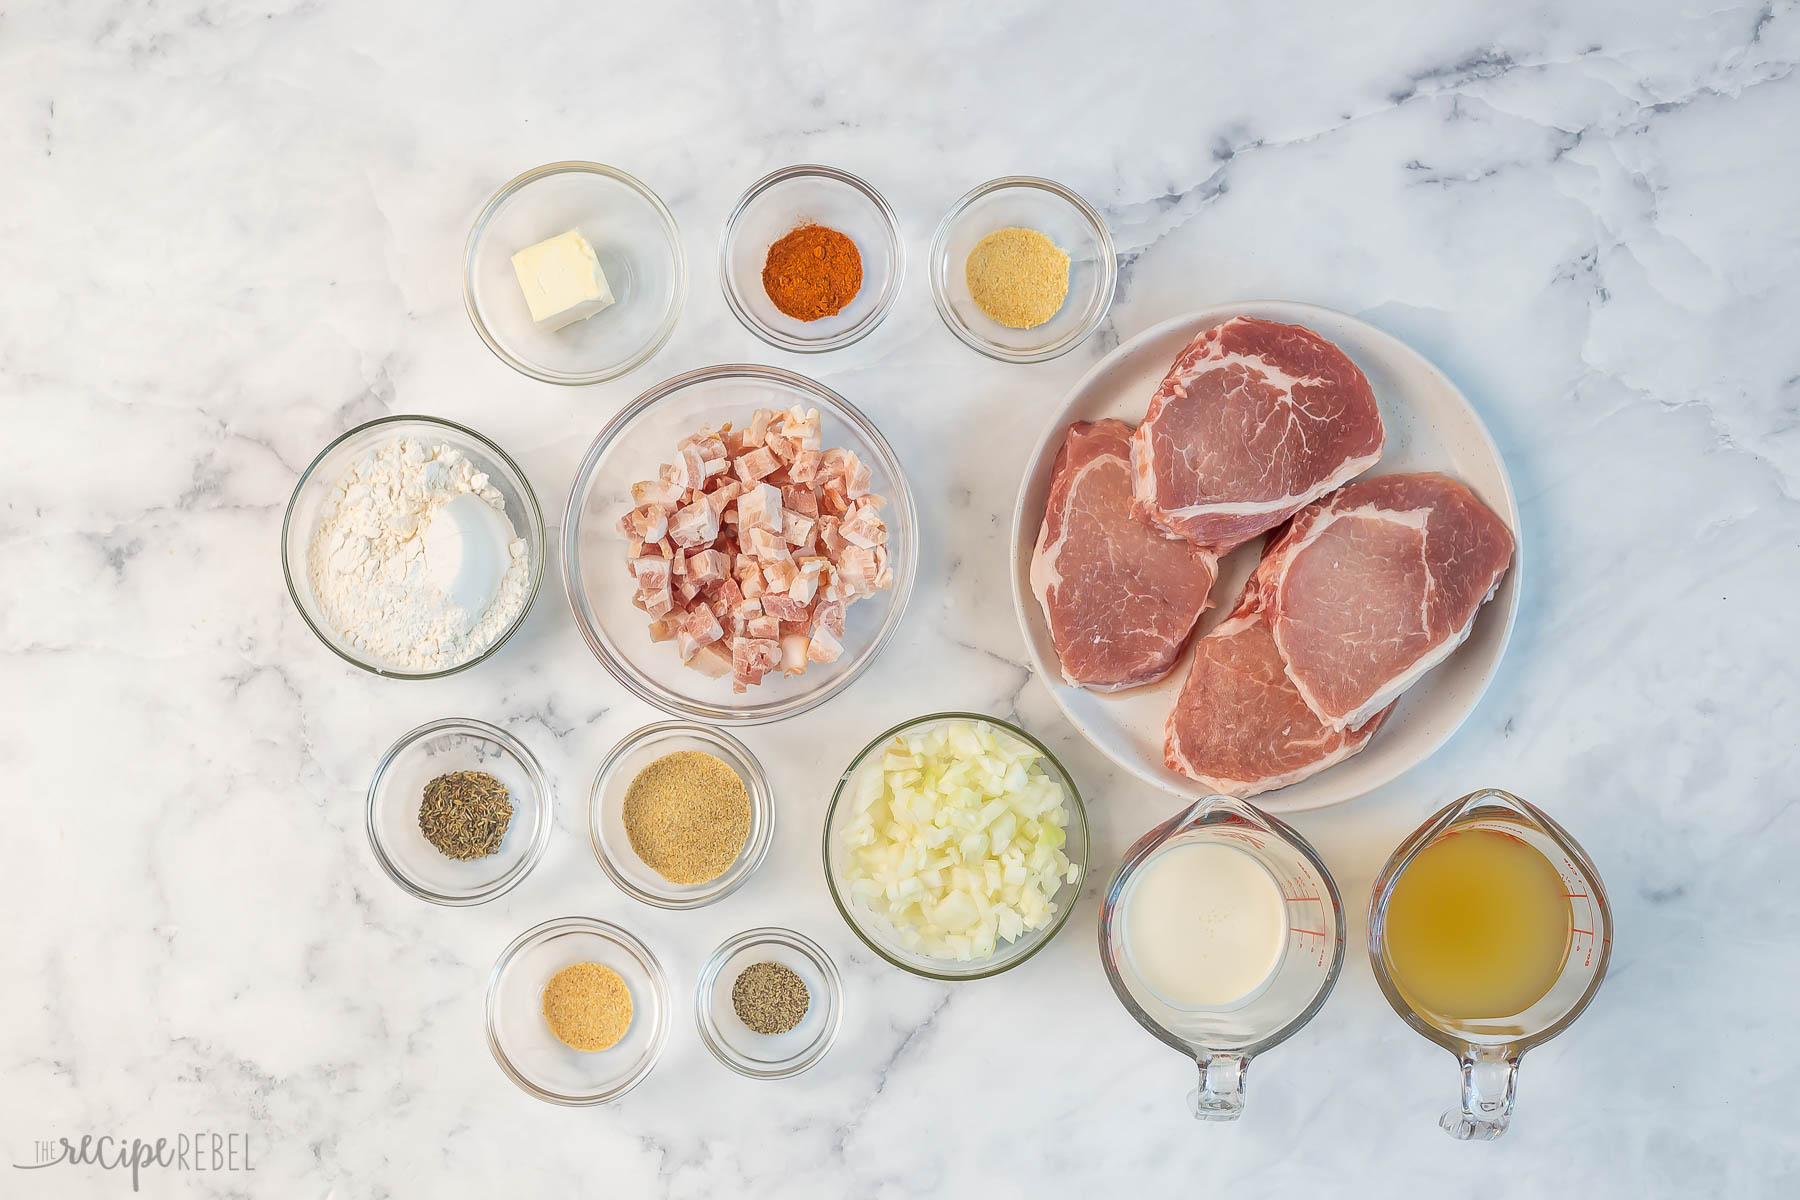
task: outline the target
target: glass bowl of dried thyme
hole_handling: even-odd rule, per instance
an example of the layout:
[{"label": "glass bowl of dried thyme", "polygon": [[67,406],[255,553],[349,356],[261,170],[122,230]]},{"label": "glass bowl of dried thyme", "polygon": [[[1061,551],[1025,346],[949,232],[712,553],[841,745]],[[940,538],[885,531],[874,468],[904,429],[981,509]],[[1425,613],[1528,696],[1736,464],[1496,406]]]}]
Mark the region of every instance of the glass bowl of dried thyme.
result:
[{"label": "glass bowl of dried thyme", "polygon": [[640,729],[626,737],[600,765],[591,791],[589,825],[595,855],[606,874],[628,895],[644,903],[672,910],[711,904],[738,889],[764,860],[773,836],[774,812],[772,793],[760,763],[748,748],[724,731],[680,722],[664,722]]},{"label": "glass bowl of dried thyme", "polygon": [[829,955],[812,940],[792,930],[770,927],[743,931],[721,944],[701,969],[696,990],[696,1023],[703,1042],[718,1061],[750,1078],[775,1079],[799,1074],[817,1063],[832,1046],[842,1021],[843,995],[841,979]]},{"label": "glass bowl of dried thyme", "polygon": [[552,792],[537,759],[514,737],[491,724],[468,718],[445,718],[416,728],[399,739],[379,761],[368,790],[366,826],[376,861],[393,881],[413,895],[436,904],[462,907],[485,903],[511,890],[534,868],[546,849],[552,828]]}]

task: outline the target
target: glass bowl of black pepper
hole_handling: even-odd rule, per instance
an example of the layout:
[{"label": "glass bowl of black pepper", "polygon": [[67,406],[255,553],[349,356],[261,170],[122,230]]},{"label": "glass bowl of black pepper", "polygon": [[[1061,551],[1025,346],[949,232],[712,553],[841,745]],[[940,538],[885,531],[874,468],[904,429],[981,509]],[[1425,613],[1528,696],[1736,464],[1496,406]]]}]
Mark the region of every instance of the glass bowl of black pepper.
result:
[{"label": "glass bowl of black pepper", "polygon": [[777,1079],[796,1075],[816,1064],[831,1048],[842,1022],[843,994],[841,978],[829,955],[811,939],[789,929],[768,927],[746,930],[720,944],[702,968],[696,987],[696,1023],[703,1043],[718,1061],[748,1078]]},{"label": "glass bowl of black pepper", "polygon": [[523,744],[500,728],[472,718],[442,718],[403,735],[379,760],[367,793],[366,830],[377,863],[396,884],[419,899],[447,906],[475,906],[507,893],[527,876],[542,857],[552,831],[552,791],[540,764]]}]

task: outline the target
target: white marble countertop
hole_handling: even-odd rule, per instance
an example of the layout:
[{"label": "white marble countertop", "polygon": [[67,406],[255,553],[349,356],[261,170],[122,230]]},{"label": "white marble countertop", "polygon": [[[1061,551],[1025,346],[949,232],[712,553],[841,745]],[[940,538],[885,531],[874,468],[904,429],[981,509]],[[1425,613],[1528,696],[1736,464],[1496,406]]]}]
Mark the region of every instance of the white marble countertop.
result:
[{"label": "white marble countertop", "polygon": [[[255,1173],[145,1172],[144,1195],[401,1196],[1296,1195],[1791,1194],[1800,1166],[1789,1108],[1800,1079],[1794,1003],[1796,585],[1800,585],[1800,77],[1800,14],[1791,3],[1134,5],[764,5],[728,21],[700,4],[104,3],[9,5],[0,17],[0,385],[8,468],[0,505],[0,746],[8,840],[0,908],[12,933],[0,997],[0,1123],[11,1162],[32,1162],[38,1138],[248,1134]],[[1395,1019],[1372,982],[1355,913],[1345,974],[1319,1019],[1252,1069],[1248,1114],[1235,1128],[1195,1124],[1183,1106],[1192,1066],[1136,1028],[1110,994],[1093,951],[1097,895],[1122,849],[1174,806],[1078,741],[1026,667],[1006,580],[1007,519],[1026,450],[1060,393],[1123,336],[1200,305],[1273,296],[1352,311],[1414,344],[1464,386],[1497,437],[1518,489],[1531,568],[1517,632],[1498,679],[1469,724],[1430,762],[1370,797],[1297,819],[1358,911],[1380,861],[1426,813],[1477,785],[1502,785],[1550,808],[1598,860],[1618,911],[1612,977],[1574,1031],[1525,1060],[1515,1129],[1495,1145],[1457,1145],[1434,1126],[1455,1091],[1454,1063]],[[613,683],[582,646],[552,573],[521,634],[479,669],[435,683],[391,683],[351,670],[317,643],[283,593],[276,539],[295,473],[337,432],[383,412],[426,411],[475,425],[520,459],[554,518],[581,450],[624,400],[675,371],[740,359],[812,372],[874,416],[912,470],[925,534],[919,584],[899,639],[852,689],[807,717],[746,732],[781,795],[771,857],[746,888],[714,908],[670,914],[630,902],[597,869],[582,826],[590,774],[617,738],[656,716]],[[1071,925],[1036,961],[991,982],[945,987],[876,962],[833,912],[816,863],[818,824],[840,757],[897,718],[952,704],[1018,718],[1063,754],[1091,800],[1096,867]],[[463,315],[457,265],[470,217],[497,183],[561,156],[614,162],[658,188],[684,229],[692,294],[672,343],[632,377],[587,390],[535,385],[491,357]],[[529,924],[575,912],[624,922],[664,957],[679,1003],[663,1063],[621,1104],[568,1111],[531,1100],[502,1076],[482,1043],[481,990],[496,952]],[[914,269],[888,323],[857,347],[812,360],[770,351],[732,320],[716,287],[715,236],[735,194],[765,170],[805,159],[845,166],[882,187],[901,217]],[[1041,173],[1073,185],[1106,214],[1122,257],[1120,296],[1102,333],[1059,361],[1025,368],[985,361],[940,326],[919,265],[937,217],[967,187],[1001,173]],[[445,713],[495,720],[542,757],[559,792],[554,840],[537,873],[496,904],[453,911],[403,896],[374,866],[361,824],[372,763],[398,733]],[[772,1085],[732,1076],[698,1045],[685,999],[700,961],[728,933],[773,922],[820,939],[844,970],[849,1014],[836,1049],[810,1074]],[[0,1174],[0,1195],[124,1195],[127,1177],[71,1166]]]}]

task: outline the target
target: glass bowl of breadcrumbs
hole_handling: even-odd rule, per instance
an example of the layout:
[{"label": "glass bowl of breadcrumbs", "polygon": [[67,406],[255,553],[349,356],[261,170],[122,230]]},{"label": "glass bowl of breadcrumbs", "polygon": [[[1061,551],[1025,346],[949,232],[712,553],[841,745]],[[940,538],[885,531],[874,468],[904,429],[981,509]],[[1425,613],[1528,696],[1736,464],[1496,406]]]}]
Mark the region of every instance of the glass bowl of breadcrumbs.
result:
[{"label": "glass bowl of breadcrumbs", "polygon": [[[1048,179],[1010,175],[983,183],[957,200],[942,219],[933,237],[928,265],[930,287],[939,316],[955,336],[987,357],[1007,362],[1034,363],[1059,357],[1089,337],[1106,317],[1116,292],[1117,266],[1113,241],[1104,218],[1079,193]],[[1054,278],[1038,278],[1044,271],[1030,257],[1003,253],[1013,269],[990,263],[985,276],[979,265],[992,258],[994,246],[1016,250],[1042,244],[1055,262]]]},{"label": "glass bowl of breadcrumbs", "polygon": [[695,908],[712,903],[740,888],[764,860],[772,840],[774,813],[773,797],[761,765],[749,749],[725,731],[682,722],[666,722],[644,727],[624,738],[600,765],[591,790],[589,822],[593,850],[603,870],[623,892],[646,904],[669,909]]}]

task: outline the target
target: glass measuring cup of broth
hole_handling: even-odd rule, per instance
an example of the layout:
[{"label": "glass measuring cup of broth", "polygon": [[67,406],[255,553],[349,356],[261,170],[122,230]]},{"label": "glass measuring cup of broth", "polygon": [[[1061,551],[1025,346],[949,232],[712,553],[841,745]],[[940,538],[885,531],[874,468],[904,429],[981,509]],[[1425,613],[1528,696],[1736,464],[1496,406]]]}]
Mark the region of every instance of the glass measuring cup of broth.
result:
[{"label": "glass measuring cup of broth", "polygon": [[1435,814],[1396,850],[1374,883],[1369,912],[1369,953],[1377,981],[1392,1007],[1412,1028],[1457,1056],[1462,1070],[1461,1105],[1446,1112],[1439,1123],[1457,1139],[1493,1139],[1510,1124],[1519,1060],[1525,1052],[1562,1032],[1581,1014],[1599,988],[1610,954],[1612,919],[1602,883],[1590,859],[1569,834],[1536,807],[1504,791],[1488,789],[1464,797]]},{"label": "glass measuring cup of broth", "polygon": [[1285,823],[1244,801],[1213,794],[1148,832],[1128,851],[1102,902],[1098,945],[1107,977],[1123,1006],[1148,1032],[1197,1063],[1200,1086],[1188,1096],[1196,1118],[1233,1121],[1242,1113],[1247,1068],[1253,1058],[1292,1036],[1320,1010],[1338,977],[1344,957],[1345,917],[1335,884],[1311,845]]}]

